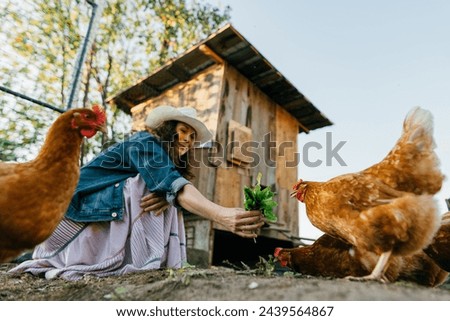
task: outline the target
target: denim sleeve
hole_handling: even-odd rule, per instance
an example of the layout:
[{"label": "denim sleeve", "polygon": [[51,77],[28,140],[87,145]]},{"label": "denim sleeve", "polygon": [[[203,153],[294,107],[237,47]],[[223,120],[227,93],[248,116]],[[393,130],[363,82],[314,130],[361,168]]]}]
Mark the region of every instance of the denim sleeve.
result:
[{"label": "denim sleeve", "polygon": [[167,193],[166,194],[166,199],[170,204],[174,206],[179,207],[178,202],[177,204],[176,199],[177,193],[186,185],[191,183],[186,179],[184,177],[180,177],[173,182],[171,187],[171,191]]},{"label": "denim sleeve", "polygon": [[129,158],[129,164],[141,175],[150,191],[165,195],[168,202],[173,204],[177,193],[183,186],[189,183],[178,171],[166,152],[162,148],[159,143],[158,143],[153,140],[149,140],[144,143],[134,144],[129,147],[127,153],[126,153]]}]

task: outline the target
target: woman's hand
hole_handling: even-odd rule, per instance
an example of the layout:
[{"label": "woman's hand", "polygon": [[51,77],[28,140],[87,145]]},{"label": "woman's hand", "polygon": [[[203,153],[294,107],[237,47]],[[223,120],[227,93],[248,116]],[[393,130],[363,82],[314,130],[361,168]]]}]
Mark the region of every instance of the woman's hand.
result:
[{"label": "woman's hand", "polygon": [[191,184],[187,184],[177,193],[177,201],[183,208],[190,212],[201,216],[224,226],[228,230],[242,237],[249,238],[253,238],[257,237],[257,230],[262,227],[265,222],[262,213],[259,211],[246,211],[240,208],[227,208],[214,203],[209,200],[204,196]]},{"label": "woman's hand", "polygon": [[160,196],[155,193],[150,193],[141,198],[141,201],[140,205],[143,210],[143,212],[148,212],[152,211],[155,215],[159,215],[170,206],[170,205],[165,198]]},{"label": "woman's hand", "polygon": [[246,211],[240,208],[224,208],[220,214],[216,222],[222,225],[232,232],[242,237],[247,238],[257,238],[257,231],[265,224],[264,217],[260,211]]}]

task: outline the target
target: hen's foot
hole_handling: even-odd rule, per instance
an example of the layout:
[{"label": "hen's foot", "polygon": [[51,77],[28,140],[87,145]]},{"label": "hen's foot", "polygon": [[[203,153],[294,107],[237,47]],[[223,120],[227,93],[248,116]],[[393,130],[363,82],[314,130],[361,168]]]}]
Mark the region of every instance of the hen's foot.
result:
[{"label": "hen's foot", "polygon": [[387,283],[388,279],[384,276],[384,272],[387,267],[387,264],[389,259],[391,255],[391,251],[387,251],[382,253],[379,258],[376,265],[372,271],[370,275],[359,277],[349,276],[345,278],[351,281],[375,281],[383,283]]},{"label": "hen's foot", "polygon": [[346,280],[352,281],[363,282],[372,281],[376,281],[382,283],[386,283],[389,281],[383,276],[378,276],[370,274],[370,275],[365,276],[361,277],[349,276],[345,277]]}]

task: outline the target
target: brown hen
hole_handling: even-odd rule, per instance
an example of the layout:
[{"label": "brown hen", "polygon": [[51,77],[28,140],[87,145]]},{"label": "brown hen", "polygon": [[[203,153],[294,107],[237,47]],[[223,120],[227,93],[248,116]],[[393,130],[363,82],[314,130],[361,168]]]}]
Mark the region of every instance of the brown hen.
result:
[{"label": "brown hen", "polygon": [[98,130],[106,132],[106,117],[103,109],[95,105],[92,109],[72,109],[60,115],[52,125],[49,130],[44,143],[38,155],[34,160],[24,163],[0,163],[0,262],[4,262],[15,257],[25,250],[30,249],[43,241],[51,234],[66,212],[79,179],[80,150],[83,137],[91,138]]},{"label": "brown hen", "polygon": [[[321,277],[342,278],[350,276],[362,277],[370,273],[376,264],[378,257],[374,252],[362,251],[343,241],[326,234],[324,234],[312,244],[296,248],[277,248],[274,253],[275,258],[283,265],[301,274]],[[443,269],[432,259],[422,251],[415,254],[406,256],[395,256],[390,259],[390,263],[384,275],[386,279],[392,282],[403,280],[416,283],[421,285],[434,287],[443,284],[448,277],[449,273]],[[450,233],[446,236],[450,237]]]},{"label": "brown hen", "polygon": [[432,196],[440,190],[444,177],[439,168],[439,161],[434,151],[435,145],[433,137],[433,120],[430,112],[420,108],[415,108],[407,116],[404,122],[402,135],[394,147],[382,161],[360,172],[338,176],[326,182],[307,182],[301,180],[295,184],[293,195],[306,204],[306,213],[312,224],[327,234],[346,242],[362,251],[373,252],[380,256],[370,275],[358,279],[371,279],[382,280],[391,255],[411,255],[425,248],[431,242],[440,222],[437,205]]}]

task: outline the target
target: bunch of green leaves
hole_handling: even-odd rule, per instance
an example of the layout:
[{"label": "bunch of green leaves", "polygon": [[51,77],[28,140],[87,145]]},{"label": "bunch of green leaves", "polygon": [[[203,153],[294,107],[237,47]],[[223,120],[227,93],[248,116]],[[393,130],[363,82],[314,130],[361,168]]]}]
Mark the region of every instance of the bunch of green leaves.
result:
[{"label": "bunch of green leaves", "polygon": [[261,190],[261,183],[262,174],[258,172],[257,179],[257,184],[252,188],[245,186],[244,189],[244,206],[245,210],[261,210],[262,213],[269,222],[277,222],[277,215],[273,212],[273,208],[278,205],[273,199],[275,193],[271,191],[270,185]]}]

